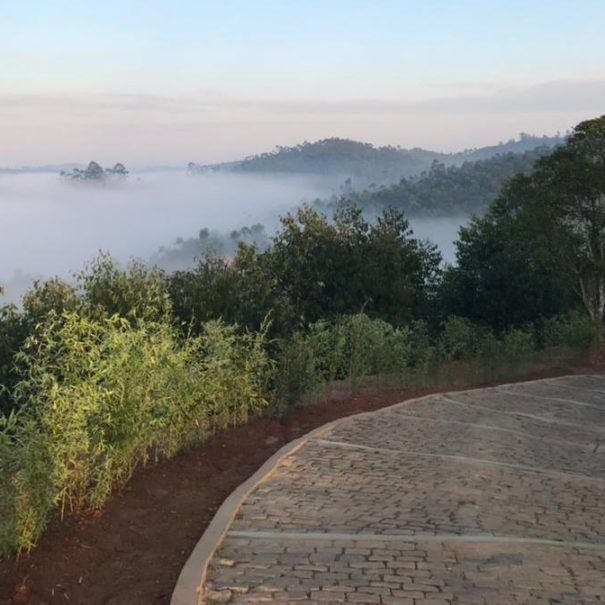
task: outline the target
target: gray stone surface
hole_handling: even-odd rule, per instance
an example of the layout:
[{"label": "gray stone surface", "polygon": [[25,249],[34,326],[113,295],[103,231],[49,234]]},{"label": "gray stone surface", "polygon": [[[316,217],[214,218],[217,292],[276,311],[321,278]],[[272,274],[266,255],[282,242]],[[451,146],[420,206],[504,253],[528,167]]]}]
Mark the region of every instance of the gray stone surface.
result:
[{"label": "gray stone surface", "polygon": [[410,605],[465,604],[605,604],[605,448],[605,377],[575,376],[544,381],[436,396],[338,422],[330,431],[311,439],[284,460],[247,496],[210,564],[204,593],[206,602],[253,603],[373,603]]}]

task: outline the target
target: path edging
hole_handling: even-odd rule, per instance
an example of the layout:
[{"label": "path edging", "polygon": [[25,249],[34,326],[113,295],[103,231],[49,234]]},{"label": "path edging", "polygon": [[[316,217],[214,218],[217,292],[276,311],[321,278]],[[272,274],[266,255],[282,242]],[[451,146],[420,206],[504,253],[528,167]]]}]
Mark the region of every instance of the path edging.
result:
[{"label": "path edging", "polygon": [[374,410],[349,415],[329,422],[286,444],[270,457],[252,476],[233,491],[222,504],[193,550],[181,571],[171,597],[170,605],[201,605],[203,601],[203,585],[205,581],[209,564],[214,554],[224,539],[242,503],[254,489],[274,472],[282,460],[298,450],[310,439],[331,429],[340,422],[373,414],[384,410],[414,403],[443,394],[460,394],[488,388],[498,388],[515,385],[552,381],[565,376],[586,376],[591,374],[572,374],[532,380],[505,383],[492,387],[476,387],[441,393],[432,393],[417,398],[413,398]]},{"label": "path edging", "polygon": [[222,504],[216,513],[186,562],[180,574],[172,594],[170,605],[199,605],[203,596],[202,587],[206,577],[208,566],[216,550],[223,540],[234,518],[242,503],[252,491],[274,471],[282,460],[302,447],[307,440],[331,428],[338,420],[323,425],[296,439],[286,444],[270,457],[252,476],[233,491]]}]

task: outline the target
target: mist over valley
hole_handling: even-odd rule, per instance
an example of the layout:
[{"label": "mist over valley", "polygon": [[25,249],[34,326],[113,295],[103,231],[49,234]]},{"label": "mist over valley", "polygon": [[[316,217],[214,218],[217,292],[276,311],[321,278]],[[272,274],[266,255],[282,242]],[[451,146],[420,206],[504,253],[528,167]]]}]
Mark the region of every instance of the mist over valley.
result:
[{"label": "mist over valley", "polygon": [[309,201],[333,193],[334,187],[327,179],[289,175],[260,175],[212,174],[193,176],[183,170],[134,173],[122,182],[100,183],[76,183],[65,180],[55,173],[25,173],[0,175],[0,221],[5,231],[0,243],[0,283],[6,288],[4,299],[15,300],[30,285],[31,279],[57,275],[68,277],[101,250],[110,252],[117,260],[124,262],[131,258],[148,259],[162,246],[169,246],[179,238],[196,236],[201,228],[227,233],[248,224],[261,223],[271,230],[277,223],[278,216],[305,200]]},{"label": "mist over valley", "polygon": [[[313,204],[328,215],[343,199],[361,208],[370,219],[387,206],[398,207],[406,213],[416,237],[436,243],[446,263],[455,262],[455,242],[459,228],[473,214],[480,214],[498,192],[503,182],[516,173],[529,170],[535,160],[561,141],[561,137],[522,136],[499,145],[447,155],[425,150],[382,147],[341,139],[328,139],[291,148],[278,147],[272,152],[225,164],[201,166],[191,162],[187,169],[163,168],[134,171],[118,179],[87,180],[86,171],[77,164],[61,166],[62,177],[55,166],[0,170],[0,221],[6,232],[0,243],[0,283],[4,287],[3,301],[17,302],[33,281],[57,275],[67,279],[101,251],[110,253],[120,263],[136,258],[171,271],[192,266],[197,258],[209,253],[221,256],[232,256],[239,240],[265,247],[279,224],[279,218],[303,203]],[[256,225],[257,235],[246,232]]]}]

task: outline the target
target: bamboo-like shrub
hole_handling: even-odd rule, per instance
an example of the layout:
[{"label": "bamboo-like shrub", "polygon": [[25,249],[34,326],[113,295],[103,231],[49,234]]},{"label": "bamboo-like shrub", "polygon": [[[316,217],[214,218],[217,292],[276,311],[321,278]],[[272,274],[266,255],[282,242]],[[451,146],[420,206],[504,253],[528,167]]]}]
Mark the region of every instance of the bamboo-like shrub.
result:
[{"label": "bamboo-like shrub", "polygon": [[6,552],[31,548],[52,513],[101,507],[114,489],[125,484],[137,465],[146,463],[150,457],[171,456],[190,444],[200,440],[217,428],[244,422],[250,412],[265,406],[264,385],[268,364],[264,346],[264,331],[254,335],[238,334],[235,329],[216,321],[205,325],[202,336],[182,340],[168,323],[140,321],[134,324],[117,316],[96,320],[68,312],[40,327],[29,340],[20,356],[24,377],[15,390],[19,411],[11,415],[0,428],[0,462],[2,499],[0,525],[0,549]]}]

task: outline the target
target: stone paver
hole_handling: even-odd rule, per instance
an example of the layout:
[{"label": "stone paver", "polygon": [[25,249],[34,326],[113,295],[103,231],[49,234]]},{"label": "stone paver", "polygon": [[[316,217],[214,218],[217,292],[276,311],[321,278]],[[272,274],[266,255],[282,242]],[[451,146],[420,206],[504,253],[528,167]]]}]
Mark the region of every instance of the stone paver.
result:
[{"label": "stone paver", "polygon": [[340,421],[332,429],[312,438],[285,459],[247,496],[210,563],[203,593],[204,602],[253,603],[351,603],[395,605],[524,604],[576,605],[605,603],[605,446],[605,376],[574,376],[432,397]]}]

